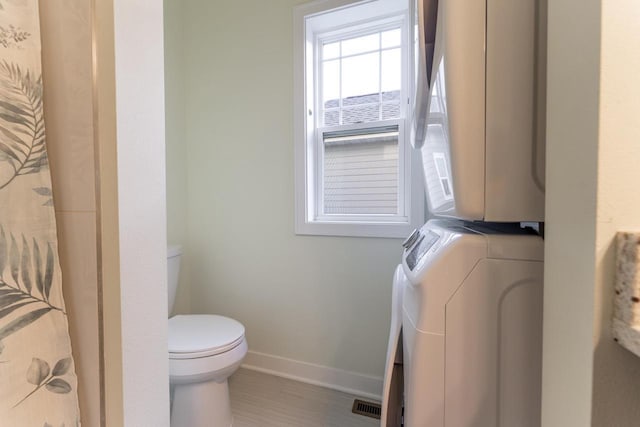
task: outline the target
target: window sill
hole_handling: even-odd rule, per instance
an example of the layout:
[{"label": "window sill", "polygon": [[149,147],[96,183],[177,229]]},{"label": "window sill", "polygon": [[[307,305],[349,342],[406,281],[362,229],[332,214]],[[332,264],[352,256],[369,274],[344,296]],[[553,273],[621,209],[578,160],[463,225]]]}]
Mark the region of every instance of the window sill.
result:
[{"label": "window sill", "polygon": [[297,235],[337,236],[346,237],[366,237],[389,238],[405,238],[415,229],[414,225],[406,222],[398,223],[389,222],[379,223],[372,222],[370,223],[355,223],[330,221],[297,222],[295,231]]}]

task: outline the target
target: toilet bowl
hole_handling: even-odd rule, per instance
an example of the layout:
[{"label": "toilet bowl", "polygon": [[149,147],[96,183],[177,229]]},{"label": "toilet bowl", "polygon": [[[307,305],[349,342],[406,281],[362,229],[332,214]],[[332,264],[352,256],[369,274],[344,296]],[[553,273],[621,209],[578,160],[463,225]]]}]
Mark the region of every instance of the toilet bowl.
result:
[{"label": "toilet bowl", "polygon": [[[171,427],[227,427],[233,425],[227,380],[239,367],[248,350],[244,326],[236,320],[221,315],[177,315],[169,319],[168,337],[169,370],[172,393]],[[181,251],[178,246],[169,246],[168,252],[169,294],[169,310],[173,309]]]},{"label": "toilet bowl", "polygon": [[232,420],[227,379],[240,365],[247,352],[247,344],[244,334],[244,327],[237,321],[222,316],[210,315],[179,315],[169,319],[169,361],[170,383],[173,389],[173,401],[171,415],[171,426],[192,427],[227,427],[232,425]]}]

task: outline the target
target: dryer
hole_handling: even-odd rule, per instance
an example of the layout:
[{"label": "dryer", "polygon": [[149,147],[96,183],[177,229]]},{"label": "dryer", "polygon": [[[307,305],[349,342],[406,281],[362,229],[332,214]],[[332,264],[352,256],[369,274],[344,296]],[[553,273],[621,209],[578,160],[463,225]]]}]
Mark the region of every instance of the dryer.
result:
[{"label": "dryer", "polygon": [[[412,236],[404,252],[401,266],[396,273],[395,288],[402,290],[401,302],[395,302],[394,317],[402,316],[402,332],[392,333],[387,360],[391,358],[391,353],[401,354],[404,385],[404,427],[539,426],[540,420],[543,275],[543,243],[541,238],[529,230],[514,226],[479,225],[461,221],[431,220]],[[383,426],[399,426],[400,405],[394,395],[393,369],[387,369],[383,407]],[[394,339],[401,337],[402,352],[394,352]]]},{"label": "dryer", "polygon": [[418,30],[416,52],[417,79],[413,123],[414,147],[421,149],[424,177],[429,209],[433,216],[457,218],[474,221],[497,222],[544,221],[546,50],[546,2],[534,0],[416,0]]}]

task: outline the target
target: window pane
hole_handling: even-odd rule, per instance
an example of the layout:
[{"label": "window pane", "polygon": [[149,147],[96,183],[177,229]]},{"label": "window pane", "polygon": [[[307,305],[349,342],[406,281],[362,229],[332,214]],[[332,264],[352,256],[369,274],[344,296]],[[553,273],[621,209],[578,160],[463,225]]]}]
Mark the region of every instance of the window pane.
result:
[{"label": "window pane", "polygon": [[401,31],[402,30],[398,29],[391,30],[382,32],[382,48],[387,48],[399,46],[401,45]]},{"label": "window pane", "polygon": [[[373,121],[400,118],[402,110],[400,101],[402,78],[402,70],[401,29],[392,29],[369,35],[323,44],[322,79],[320,86],[322,91],[322,123],[327,126],[373,122]],[[385,51],[380,50],[384,45]]]},{"label": "window pane", "polygon": [[339,106],[339,100],[340,94],[339,90],[340,86],[340,60],[323,61],[322,68],[322,100],[323,108],[334,108]]},{"label": "window pane", "polygon": [[433,113],[438,113],[442,112],[439,103],[439,98],[436,96],[432,96],[430,100],[430,112]]},{"label": "window pane", "polygon": [[351,106],[365,104],[378,103],[380,98],[378,93],[373,94],[364,95],[347,98],[343,99],[343,106]]},{"label": "window pane", "polygon": [[380,39],[379,32],[375,34],[349,39],[342,41],[342,56],[346,56],[370,51],[378,50],[380,45]]},{"label": "window pane", "polygon": [[374,53],[366,54],[348,58],[342,60],[342,94],[343,98],[379,93],[379,51]]},{"label": "window pane", "polygon": [[392,119],[396,119],[400,117],[400,107],[399,103],[386,103],[382,105],[382,119],[385,120]]},{"label": "window pane", "polygon": [[446,96],[442,70],[442,62],[435,82],[431,89],[430,112],[439,113],[444,113],[444,108]]},{"label": "window pane", "polygon": [[381,72],[382,80],[381,88],[382,92],[399,91],[401,87],[401,49],[399,48],[382,52]]},{"label": "window pane", "polygon": [[346,137],[328,137],[325,133],[324,144],[324,202],[323,213],[327,215],[338,214],[344,215],[357,214],[382,214],[393,215],[398,213],[398,174],[399,168],[398,131],[396,126],[395,130],[386,129],[375,134],[375,129],[363,130],[361,134],[352,134]]},{"label": "window pane", "polygon": [[342,109],[343,120],[342,118],[342,124],[353,124],[371,122],[375,121],[380,120],[380,103],[374,104],[368,104],[352,107]]},{"label": "window pane", "polygon": [[336,42],[332,43],[328,43],[323,45],[322,58],[326,60],[327,59],[333,59],[338,57],[340,53],[340,42]]},{"label": "window pane", "polygon": [[330,110],[324,112],[324,126],[335,126],[340,124],[339,119],[339,114],[340,114],[339,110]]},{"label": "window pane", "polygon": [[385,102],[390,101],[399,102],[400,100],[400,92],[401,91],[397,90],[396,91],[384,92],[382,94],[382,101]]}]

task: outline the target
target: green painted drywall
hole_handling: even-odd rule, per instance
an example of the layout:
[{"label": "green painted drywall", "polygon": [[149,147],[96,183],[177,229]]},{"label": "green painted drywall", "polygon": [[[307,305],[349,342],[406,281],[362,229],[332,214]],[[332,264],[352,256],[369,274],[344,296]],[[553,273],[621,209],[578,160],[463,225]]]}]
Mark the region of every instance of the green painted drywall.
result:
[{"label": "green painted drywall", "polygon": [[[165,77],[165,124],[167,179],[167,234],[169,243],[186,245],[187,231],[187,150],[185,138],[185,120],[184,47],[183,14],[184,3],[176,0],[164,0],[164,7]],[[180,286],[176,301],[175,312],[188,312],[190,300],[187,269],[182,269]]]},{"label": "green painted drywall", "polygon": [[[218,313],[236,318],[246,326],[250,350],[311,363],[382,377],[388,336],[392,275],[402,253],[398,239],[348,238],[298,236],[294,235],[294,149],[292,111],[293,6],[303,2],[294,0],[270,0],[224,1],[187,0],[180,3],[183,7],[183,39],[174,45],[167,41],[167,79],[178,78],[170,73],[173,66],[182,63],[183,80],[167,87],[167,105],[181,97],[171,93],[184,84],[184,125],[170,116],[166,126],[184,126],[186,147],[168,137],[169,212],[170,236],[180,236],[180,226],[174,222],[187,213],[187,253],[185,264],[190,280],[191,310],[198,313]],[[176,20],[178,6],[166,0],[167,21]],[[186,151],[187,159],[184,164],[181,157]]]}]

